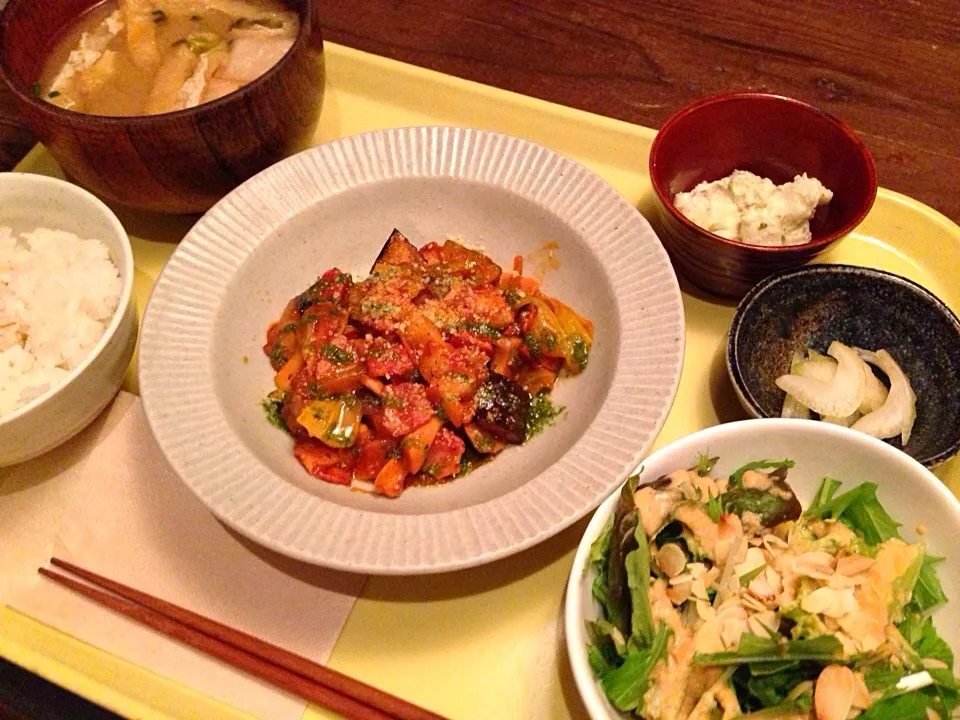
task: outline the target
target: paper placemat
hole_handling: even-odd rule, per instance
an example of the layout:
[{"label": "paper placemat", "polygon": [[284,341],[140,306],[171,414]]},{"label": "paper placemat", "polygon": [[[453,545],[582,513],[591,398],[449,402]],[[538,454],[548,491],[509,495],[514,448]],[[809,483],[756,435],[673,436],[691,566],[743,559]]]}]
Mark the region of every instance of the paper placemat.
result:
[{"label": "paper placemat", "polygon": [[365,578],[303,564],[252,544],[217,521],[176,476],[150,433],[140,398],[122,391],[104,413],[76,438],[37,460],[0,470],[0,600],[19,611],[96,646],[262,718],[294,720],[302,716],[306,702],[96,605],[40,577],[36,571],[54,555],[235,627],[318,662],[326,663]]}]

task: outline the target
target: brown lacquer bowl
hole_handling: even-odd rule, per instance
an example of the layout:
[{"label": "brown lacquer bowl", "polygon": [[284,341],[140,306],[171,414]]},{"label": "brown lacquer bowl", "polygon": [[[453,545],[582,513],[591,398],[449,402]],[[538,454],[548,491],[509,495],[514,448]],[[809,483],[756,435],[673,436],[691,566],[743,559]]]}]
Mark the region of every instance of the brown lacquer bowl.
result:
[{"label": "brown lacquer bowl", "polygon": [[[660,129],[651,148],[649,170],[655,193],[661,239],[677,270],[698,287],[716,295],[739,298],[765,276],[805,264],[852,231],[865,217],[876,198],[877,180],[874,164],[867,147],[845,123],[807,104],[794,99],[764,93],[732,93],[705,98],[676,112]],[[673,199],[677,193],[689,191],[701,182],[719,180],[737,169],[751,172],[781,184],[804,172],[818,179],[835,194],[831,202],[819,208],[810,223],[812,241],[802,245],[768,247],[751,245],[723,238],[695,225],[676,208]]]},{"label": "brown lacquer bowl", "polygon": [[299,11],[302,29],[291,50],[259,79],[222,98],[187,109],[153,116],[111,117],[63,110],[33,95],[32,85],[40,76],[46,52],[65,29],[99,0],[10,0],[0,15],[0,73],[14,94],[23,116],[41,141],[72,179],[110,202],[141,209],[173,213],[201,213],[242,182],[281,159],[309,145],[322,107],[324,70],[321,31],[315,20],[314,0],[284,0],[288,6]]}]

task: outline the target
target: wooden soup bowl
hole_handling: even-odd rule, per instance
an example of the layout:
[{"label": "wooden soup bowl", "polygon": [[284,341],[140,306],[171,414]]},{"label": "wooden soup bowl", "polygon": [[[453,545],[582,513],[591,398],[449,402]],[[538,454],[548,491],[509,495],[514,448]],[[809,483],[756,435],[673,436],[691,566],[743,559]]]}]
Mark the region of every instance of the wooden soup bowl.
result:
[{"label": "wooden soup bowl", "polygon": [[301,30],[289,52],[261,77],[222,98],[183,110],[148,116],[111,117],[64,110],[34,95],[33,85],[39,77],[48,51],[81,14],[98,4],[99,0],[57,0],[53,2],[10,0],[0,14],[0,74],[12,91],[25,120],[70,178],[110,202],[140,209],[170,213],[203,212],[240,183],[272,164],[310,144],[322,108],[324,72],[322,36],[314,14],[315,0],[283,0],[300,14]]}]

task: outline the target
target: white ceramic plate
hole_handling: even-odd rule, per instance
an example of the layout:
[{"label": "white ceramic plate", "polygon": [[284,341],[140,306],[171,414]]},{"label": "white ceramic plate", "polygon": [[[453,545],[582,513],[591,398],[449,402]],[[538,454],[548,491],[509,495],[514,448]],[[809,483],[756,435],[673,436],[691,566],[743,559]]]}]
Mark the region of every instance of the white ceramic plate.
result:
[{"label": "white ceramic plate", "polygon": [[[176,472],[219,519],[259,543],[302,560],[349,571],[385,574],[432,573],[482,564],[539,543],[582,517],[618,486],[652,444],[674,400],[682,364],[683,308],[676,278],[658,238],[640,214],[599,177],[573,161],[538,145],[495,133],[461,128],[434,127],[387,130],[338,140],[289,158],[245,183],[207,213],[181,243],[159,277],[144,317],[140,350],[140,386],[151,427]],[[576,378],[561,378],[553,397],[569,409],[563,419],[522,447],[511,448],[471,475],[438,487],[410,488],[396,501],[324,483],[307,475],[293,456],[291,438],[268,424],[259,403],[272,388],[272,371],[261,349],[268,324],[276,319],[287,301],[332,266],[364,278],[394,227],[418,246],[452,235],[481,248],[503,267],[518,253],[528,257],[549,241],[557,242],[560,267],[546,275],[543,288],[595,322],[595,342],[588,369]]]},{"label": "white ceramic plate", "polygon": [[[786,478],[806,509],[825,475],[842,481],[841,493],[864,481],[878,484],[878,498],[894,519],[902,523],[899,533],[908,542],[924,541],[929,554],[946,558],[936,568],[949,603],[933,611],[934,626],[956,654],[960,649],[960,633],[956,605],[960,598],[960,568],[957,539],[960,529],[960,503],[935,476],[914,459],[883,442],[843,427],[800,420],[764,419],[729,423],[694,433],[661,449],[643,461],[640,471],[640,483],[649,482],[676,469],[693,466],[700,451],[721,458],[712,474],[717,477],[726,476],[746,463],[758,459],[793,459],[796,464]],[[605,501],[590,522],[576,554],[566,592],[565,611],[566,643],[575,681],[592,720],[617,720],[635,716],[620,713],[610,704],[593,675],[587,659],[586,621],[598,619],[599,610],[590,593],[595,574],[589,566],[590,549],[617,505],[618,492]],[[922,524],[927,532],[920,537],[916,529]]]}]

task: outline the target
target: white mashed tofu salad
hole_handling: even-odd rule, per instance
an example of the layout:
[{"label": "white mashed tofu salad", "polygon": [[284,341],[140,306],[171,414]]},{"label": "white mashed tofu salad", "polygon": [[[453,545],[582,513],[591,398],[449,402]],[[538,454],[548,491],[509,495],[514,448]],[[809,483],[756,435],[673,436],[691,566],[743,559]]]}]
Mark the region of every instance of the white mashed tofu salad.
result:
[{"label": "white mashed tofu salad", "polygon": [[43,228],[17,235],[8,226],[0,229],[0,418],[11,413],[64,382],[72,370],[84,362],[109,325],[118,305],[122,287],[121,279],[105,245],[100,240],[84,239],[68,232]]},{"label": "white mashed tofu salad", "polygon": [[827,204],[834,194],[818,180],[804,174],[796,176],[793,181],[780,185],[747,171],[737,170],[730,175],[717,181],[700,183],[691,191],[677,194],[674,199],[675,206],[683,215],[700,227],[724,238],[761,246],[783,246],[804,244],[811,241],[810,221],[819,206]]},{"label": "white mashed tofu salad", "polygon": [[734,717],[771,720],[928,719],[953,717],[960,701],[951,650],[937,632],[929,613],[946,600],[936,573],[938,558],[928,555],[923,544],[906,542],[876,496],[877,485],[866,482],[841,493],[840,482],[826,477],[805,511],[787,482],[791,460],[762,460],[747,464],[726,478],[711,476],[717,459],[701,455],[693,468],[677,470],[639,488],[635,477],[625,485],[614,515],[592,549],[591,563],[596,575],[592,590],[602,618],[589,624],[589,662],[611,704],[625,713],[652,720],[727,720]]}]

